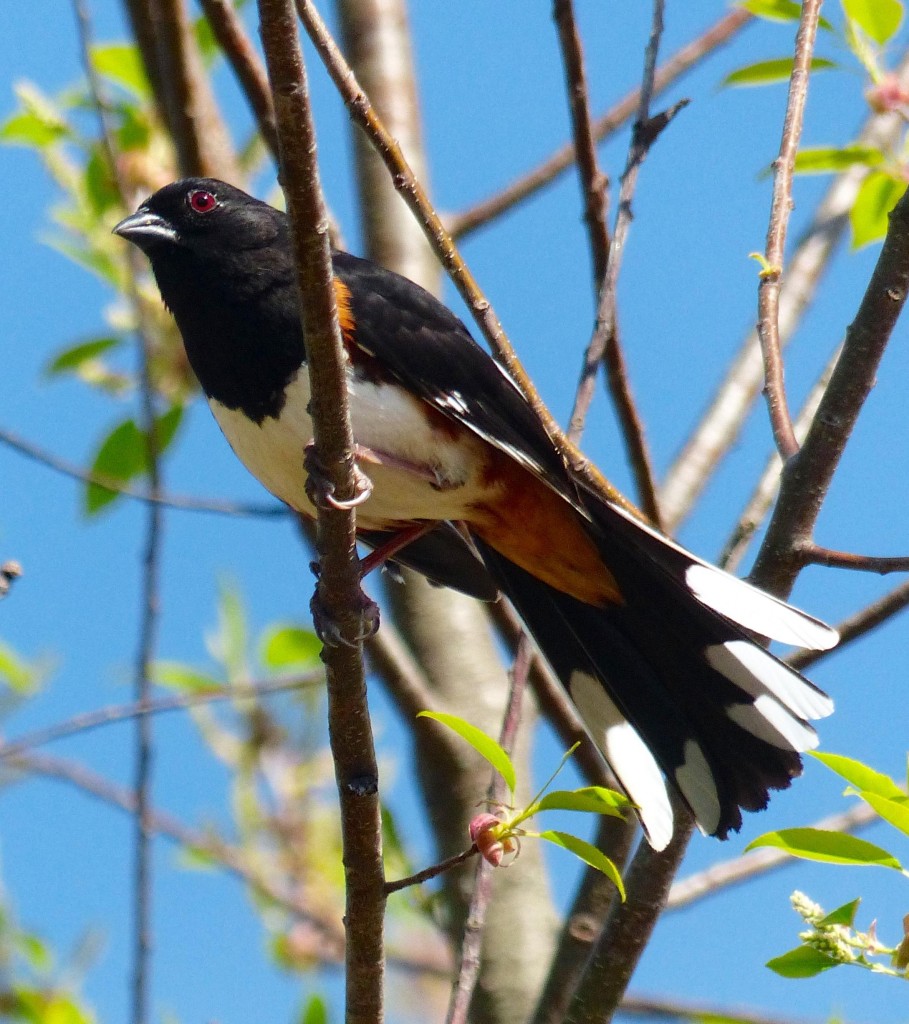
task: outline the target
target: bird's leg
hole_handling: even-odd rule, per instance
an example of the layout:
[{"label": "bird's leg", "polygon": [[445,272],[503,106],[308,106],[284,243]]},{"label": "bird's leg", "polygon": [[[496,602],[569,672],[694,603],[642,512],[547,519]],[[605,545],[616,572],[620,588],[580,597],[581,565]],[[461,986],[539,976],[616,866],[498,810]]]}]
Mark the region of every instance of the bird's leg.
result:
[{"label": "bird's leg", "polygon": [[[313,623],[317,635],[325,646],[356,646],[374,635],[379,627],[380,615],[378,605],[360,589],[358,594],[357,605],[352,611],[359,616],[360,626],[354,638],[347,638],[343,634],[337,613],[325,604],[321,591],[321,584],[317,584],[311,603]],[[308,498],[315,507],[349,510],[365,502],[372,492],[372,484],[368,477],[354,464],[355,494],[351,499],[341,500],[334,497],[334,485],[328,476],[312,442],[306,446],[304,454],[304,467],[307,473],[306,490]],[[316,562],[313,567],[318,578],[320,574],[320,566]]]},{"label": "bird's leg", "polygon": [[365,577],[369,573],[382,566],[398,552],[414,541],[428,533],[439,524],[433,521],[412,524],[392,534],[388,540],[373,550],[364,558],[360,560],[361,577]]},{"label": "bird's leg", "polygon": [[358,461],[386,468],[400,470],[410,475],[427,481],[433,489],[442,491],[461,486],[461,482],[448,480],[442,477],[438,469],[432,466],[407,460],[393,454],[376,449],[367,447],[358,443],[355,447],[355,455]]},{"label": "bird's leg", "polygon": [[314,506],[342,510],[348,510],[362,505],[372,494],[372,484],[367,475],[360,470],[355,461],[354,466],[355,493],[352,498],[343,500],[334,497],[334,483],[330,480],[318,455],[314,443],[310,442],[304,449],[304,465],[307,475],[306,488],[307,496]]}]

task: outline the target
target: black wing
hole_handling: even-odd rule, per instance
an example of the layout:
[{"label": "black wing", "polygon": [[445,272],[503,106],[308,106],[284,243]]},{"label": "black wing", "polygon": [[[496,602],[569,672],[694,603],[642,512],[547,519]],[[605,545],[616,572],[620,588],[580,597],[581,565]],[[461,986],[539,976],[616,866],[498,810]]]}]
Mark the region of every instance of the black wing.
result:
[{"label": "black wing", "polygon": [[568,496],[575,493],[564,463],[526,399],[504,369],[474,341],[463,322],[430,293],[404,277],[346,253],[337,252],[333,255],[335,273],[350,291],[354,342],[411,392],[526,465]]}]

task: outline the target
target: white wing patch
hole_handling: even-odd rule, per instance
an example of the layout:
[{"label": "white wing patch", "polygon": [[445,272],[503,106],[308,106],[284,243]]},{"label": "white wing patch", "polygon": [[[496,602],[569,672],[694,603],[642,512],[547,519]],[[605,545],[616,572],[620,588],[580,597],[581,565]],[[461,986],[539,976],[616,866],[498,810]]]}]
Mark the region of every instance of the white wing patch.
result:
[{"label": "white wing patch", "polygon": [[695,739],[687,739],[684,746],[684,763],[674,771],[677,784],[688,804],[694,813],[698,826],[705,834],[715,833],[720,823],[721,805],[713,775],[702,749]]},{"label": "white wing patch", "polygon": [[819,719],[830,715],[834,709],[833,700],[783,663],[774,658],[761,648],[746,640],[734,640],[721,644],[711,645],[705,649],[704,656],[709,665],[747,693],[756,698],[769,693],[794,714],[803,719]]},{"label": "white wing patch", "polygon": [[624,717],[598,681],[586,673],[577,670],[571,674],[569,686],[570,695],[580,714],[591,737],[602,752],[626,793],[639,809],[638,813],[650,844],[657,851],[664,849],[671,839],[673,832],[673,815],[666,783],[654,757],[630,722]]},{"label": "white wing patch", "polygon": [[792,645],[817,650],[827,650],[835,646],[840,637],[835,629],[738,578],[704,562],[696,561],[686,570],[685,581],[695,597],[703,604],[736,623],[765,637]]},{"label": "white wing patch", "polygon": [[780,749],[801,752],[813,749],[818,745],[818,736],[814,729],[806,723],[795,717],[769,694],[765,693],[755,699],[752,704],[732,704],[725,708],[726,715],[741,727],[756,737]]}]

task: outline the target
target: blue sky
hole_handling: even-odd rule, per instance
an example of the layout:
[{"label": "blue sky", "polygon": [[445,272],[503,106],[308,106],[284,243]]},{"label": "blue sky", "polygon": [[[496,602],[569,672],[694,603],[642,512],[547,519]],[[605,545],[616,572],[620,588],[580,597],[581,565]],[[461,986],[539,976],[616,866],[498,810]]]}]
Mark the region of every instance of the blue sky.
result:
[{"label": "blue sky", "polygon": [[[775,156],[786,89],[719,90],[718,83],[731,67],[787,52],[791,30],[757,25],[668,94],[694,101],[659,141],[642,172],[620,288],[620,318],[633,380],[659,472],[664,473],[755,315],[756,267],[746,254],[763,246],[771,183],[759,173]],[[83,518],[77,485],[0,446],[0,559],[19,558],[27,574],[0,609],[0,638],[28,656],[48,655],[57,665],[46,693],[3,725],[8,736],[128,697],[135,647],[144,513],[125,501],[98,521]],[[567,116],[549,4],[424,1],[412,7],[432,193],[442,210],[464,209],[539,161],[568,137]],[[884,936],[894,938],[906,905],[905,879],[889,874],[796,866],[663,919],[632,988],[822,1019],[830,1014],[887,1024],[904,1019],[904,995],[896,982],[841,969],[810,982],[781,981],[763,967],[764,961],[795,944],[798,922],[786,901],[800,887],[831,908],[862,893]],[[55,190],[30,152],[4,147],[0,162],[7,203],[0,245],[4,298],[0,319],[4,391],[0,424],[73,461],[84,463],[119,412],[78,383],[47,381],[42,372],[50,356],[68,344],[103,332],[109,292],[41,242]],[[20,919],[65,953],[90,929],[103,933],[102,952],[85,988],[102,1021],[125,1020],[130,939],[130,824],[125,818],[57,783],[25,780],[0,792],[0,863],[4,885]],[[565,418],[593,317],[588,262],[575,182],[571,175],[465,243],[465,254],[554,412]],[[259,921],[238,883],[178,867],[172,847],[156,845],[154,1015],[172,1011],[181,1021],[289,1021],[300,999],[299,983],[269,966]],[[312,581],[290,526],[173,513],[166,523],[160,656],[205,664],[204,633],[214,624],[217,581],[226,576],[240,584],[254,627],[305,615]],[[908,551],[904,388],[909,360],[901,324],[819,522],[818,540],[829,546],[885,555]],[[824,748],[853,755],[899,776],[905,763],[905,621],[900,619],[818,667],[812,676],[837,699],[837,714],[822,726]],[[81,74],[73,24],[67,5],[22,4],[7,18],[0,42],[0,117],[13,109],[12,83],[27,77],[51,93],[76,81]],[[157,721],[155,803],[189,821],[222,820],[224,774],[206,758],[187,719],[173,714]],[[794,402],[804,394],[854,314],[878,250],[839,254],[788,358],[788,382]],[[648,5],[581,2],[594,109],[602,110],[638,79]],[[768,421],[760,406],[683,531],[682,539],[708,558],[717,554],[770,447]],[[261,501],[267,496],[235,461],[203,406],[196,405],[166,469],[168,487],[181,493]],[[838,781],[814,764],[803,779],[728,844],[695,838],[683,873],[731,856],[766,828],[802,824],[845,806]],[[347,122],[320,69],[312,63],[320,143],[328,196],[353,251],[359,250]],[[810,145],[846,143],[864,115],[860,76],[843,70],[815,78],[804,139]],[[835,622],[897,581],[812,569],[798,582],[796,601]],[[115,726],[53,747],[124,784],[131,778],[130,729]],[[631,486],[612,420],[600,395],[586,435],[586,449],[621,487]],[[380,755],[398,763],[387,797],[400,812],[415,808],[400,751],[406,735],[378,695]],[[663,53],[669,53],[723,13],[723,3],[671,4]],[[798,180],[792,233],[807,221],[824,180]],[[99,40],[123,37],[117,4],[99,0],[93,10]],[[217,78],[237,131],[249,121],[223,68]],[[628,140],[626,133],[602,149],[603,166],[617,179]],[[329,972],[305,983],[336,994],[337,975]],[[551,764],[558,746],[543,735],[539,758]],[[572,866],[559,862],[561,880],[573,876]],[[887,845],[886,831],[868,833]]]}]

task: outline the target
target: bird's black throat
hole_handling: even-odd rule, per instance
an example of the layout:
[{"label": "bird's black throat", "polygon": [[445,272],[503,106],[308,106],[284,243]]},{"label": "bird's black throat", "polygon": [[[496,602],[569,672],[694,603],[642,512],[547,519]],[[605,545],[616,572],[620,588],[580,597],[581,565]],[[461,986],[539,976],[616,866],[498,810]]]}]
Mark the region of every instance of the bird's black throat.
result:
[{"label": "bird's black throat", "polygon": [[194,253],[171,250],[158,258],[151,253],[152,266],[164,301],[173,314],[183,338],[187,356],[205,394],[231,410],[240,410],[256,424],[279,415],[285,404],[285,389],[307,359],[289,259],[234,260],[232,265],[212,269],[210,262],[199,260]]}]

